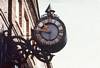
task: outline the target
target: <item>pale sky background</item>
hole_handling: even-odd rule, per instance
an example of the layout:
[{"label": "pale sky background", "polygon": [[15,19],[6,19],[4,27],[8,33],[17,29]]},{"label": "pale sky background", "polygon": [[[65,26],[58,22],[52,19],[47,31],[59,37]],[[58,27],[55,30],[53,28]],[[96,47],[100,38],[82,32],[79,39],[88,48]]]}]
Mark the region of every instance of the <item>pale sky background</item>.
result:
[{"label": "pale sky background", "polygon": [[45,11],[45,10],[50,2],[51,2],[52,9],[53,8],[56,12],[56,13],[60,18],[61,19],[62,19],[66,26],[67,31],[67,35],[68,41],[65,47],[59,52],[54,55],[57,55],[53,58],[52,62],[53,64],[53,68],[100,68],[100,0],[50,0],[52,1],[48,0],[39,0],[40,10],[41,15],[43,15]]}]

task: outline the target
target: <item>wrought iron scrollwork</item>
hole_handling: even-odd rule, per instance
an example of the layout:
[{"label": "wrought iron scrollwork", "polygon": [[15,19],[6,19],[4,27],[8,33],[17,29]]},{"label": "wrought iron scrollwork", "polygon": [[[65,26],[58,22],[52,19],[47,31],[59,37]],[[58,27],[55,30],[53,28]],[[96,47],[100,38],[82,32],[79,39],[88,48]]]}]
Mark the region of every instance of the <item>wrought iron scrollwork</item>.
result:
[{"label": "wrought iron scrollwork", "polygon": [[36,47],[35,50],[36,54],[35,52],[35,56],[41,61],[47,63],[51,61],[54,55],[53,56],[50,52],[40,49],[42,48]]},{"label": "wrought iron scrollwork", "polygon": [[[13,46],[16,47],[15,51],[16,52],[12,53],[12,62],[16,64],[25,63],[29,55],[34,56],[41,61],[47,63],[51,61],[54,55],[53,55],[49,52],[42,49],[35,45],[34,47],[34,45],[32,46],[30,42],[30,40],[26,40],[23,38],[19,36],[13,36],[11,37],[12,41],[9,43]],[[16,40],[17,40],[17,41],[16,42]]]}]

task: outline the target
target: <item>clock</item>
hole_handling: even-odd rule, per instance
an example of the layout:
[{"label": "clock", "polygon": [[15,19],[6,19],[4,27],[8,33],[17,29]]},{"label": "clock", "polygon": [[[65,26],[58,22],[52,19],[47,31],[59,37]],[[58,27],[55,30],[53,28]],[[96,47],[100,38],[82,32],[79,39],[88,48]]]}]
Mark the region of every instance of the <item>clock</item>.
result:
[{"label": "clock", "polygon": [[64,23],[57,17],[56,16],[52,17],[45,16],[41,18],[40,18],[39,22],[36,24],[35,29],[35,33],[34,31],[35,35],[34,33],[35,36],[34,36],[37,43],[37,47],[38,46],[44,50],[48,51],[52,53],[60,51],[65,45],[67,40],[66,39],[66,29]]}]

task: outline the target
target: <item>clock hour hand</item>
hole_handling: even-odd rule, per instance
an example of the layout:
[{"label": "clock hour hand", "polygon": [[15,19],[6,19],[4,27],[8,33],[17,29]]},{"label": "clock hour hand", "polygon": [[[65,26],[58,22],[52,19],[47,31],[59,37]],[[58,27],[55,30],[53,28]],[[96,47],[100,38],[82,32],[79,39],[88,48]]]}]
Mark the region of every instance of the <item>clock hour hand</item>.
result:
[{"label": "clock hour hand", "polygon": [[46,25],[44,25],[42,29],[38,30],[44,32],[48,32],[48,26]]}]

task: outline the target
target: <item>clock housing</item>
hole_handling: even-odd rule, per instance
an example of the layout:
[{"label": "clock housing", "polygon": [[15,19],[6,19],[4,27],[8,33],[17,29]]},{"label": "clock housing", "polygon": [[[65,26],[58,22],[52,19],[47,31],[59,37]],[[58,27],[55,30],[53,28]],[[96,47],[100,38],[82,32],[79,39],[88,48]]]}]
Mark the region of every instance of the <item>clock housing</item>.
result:
[{"label": "clock housing", "polygon": [[56,16],[51,17],[45,16],[41,18],[40,19],[36,25],[34,31],[35,29],[34,36],[34,37],[37,43],[37,47],[38,46],[44,50],[49,52],[54,53],[59,51],[65,46],[67,41],[66,34],[66,28],[63,22]]}]

